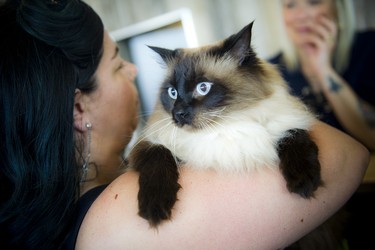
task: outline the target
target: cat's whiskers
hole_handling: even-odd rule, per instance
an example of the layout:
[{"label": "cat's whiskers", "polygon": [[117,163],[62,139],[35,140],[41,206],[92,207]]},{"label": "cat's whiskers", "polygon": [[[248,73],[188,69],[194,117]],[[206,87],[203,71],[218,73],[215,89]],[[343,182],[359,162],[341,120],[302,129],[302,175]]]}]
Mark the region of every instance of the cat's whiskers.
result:
[{"label": "cat's whiskers", "polygon": [[199,125],[200,130],[205,130],[209,132],[215,130],[212,127],[210,119],[209,120],[206,116],[202,116],[204,117],[200,120]]},{"label": "cat's whiskers", "polygon": [[[177,133],[178,131],[176,126],[174,126],[173,129],[172,134],[171,132],[170,142],[172,149],[173,147],[173,152],[176,152],[176,143]],[[173,153],[173,157],[175,161],[176,165],[178,165],[178,163],[177,156],[174,154]]]},{"label": "cat's whiskers", "polygon": [[209,119],[212,123],[213,122],[219,123],[215,120],[220,120],[224,121],[226,120],[222,118],[227,118],[232,119],[232,117],[230,116],[226,116],[222,114],[226,107],[221,108],[223,109],[211,111],[206,111],[208,112],[203,113],[203,117],[208,118],[206,117],[211,117],[213,118]]},{"label": "cat's whiskers", "polygon": [[222,109],[211,110],[205,113],[206,114],[208,114],[210,116],[217,116],[222,114],[222,112],[227,108],[225,107],[220,108]]},{"label": "cat's whiskers", "polygon": [[[208,119],[207,118],[208,122],[206,124],[206,130],[207,130],[212,133],[216,133],[214,132],[217,131],[217,127],[215,123]],[[218,124],[220,125],[219,122]]]},{"label": "cat's whiskers", "polygon": [[[155,122],[150,126],[150,122],[147,127],[146,125],[144,132],[142,133],[144,134],[148,133],[148,132],[153,130],[161,124],[161,123],[165,123],[163,126],[161,127],[168,126],[173,122],[169,119],[171,118],[166,117],[166,118],[161,119]],[[169,121],[167,122],[166,123],[165,122],[165,121]]]},{"label": "cat's whiskers", "polygon": [[[221,123],[216,120],[210,119],[208,117],[204,118],[208,121],[210,121],[207,124],[210,128],[212,132],[217,132],[217,127],[220,127],[224,129],[225,133],[228,137],[235,137],[232,130],[231,131],[231,127],[225,126]],[[221,118],[220,116],[219,118]]]},{"label": "cat's whiskers", "polygon": [[217,117],[217,120],[229,122],[227,121],[234,121],[234,122],[238,121],[242,121],[241,118],[237,117],[229,116],[221,115]]},{"label": "cat's whiskers", "polygon": [[200,115],[199,123],[198,127],[202,129],[206,129],[208,127],[212,128],[213,123],[218,123],[214,120],[216,119],[209,118],[212,117],[216,118],[220,117],[220,111],[205,111],[207,112],[202,112]]},{"label": "cat's whiskers", "polygon": [[[165,118],[163,119],[162,119],[153,124],[152,125],[152,126],[146,128],[144,132],[140,135],[136,143],[132,146],[131,150],[135,148],[138,144],[150,137],[154,134],[157,133],[162,130],[167,129],[172,123],[172,121],[170,121],[165,124],[159,128],[153,131],[152,130],[159,125],[159,124],[169,120],[169,118]],[[147,133],[150,131],[152,131],[151,133]]]},{"label": "cat's whiskers", "polygon": [[217,125],[222,126],[221,124],[214,119],[213,119],[209,117],[204,117],[204,124],[205,122],[206,126],[209,126],[215,128],[216,128]]},{"label": "cat's whiskers", "polygon": [[208,118],[210,117],[204,117],[205,121],[203,122],[202,127],[203,127],[209,131],[209,132],[213,132],[213,134],[216,130],[217,132],[217,127],[219,127],[219,126],[223,128],[225,127],[220,123],[213,119]]}]

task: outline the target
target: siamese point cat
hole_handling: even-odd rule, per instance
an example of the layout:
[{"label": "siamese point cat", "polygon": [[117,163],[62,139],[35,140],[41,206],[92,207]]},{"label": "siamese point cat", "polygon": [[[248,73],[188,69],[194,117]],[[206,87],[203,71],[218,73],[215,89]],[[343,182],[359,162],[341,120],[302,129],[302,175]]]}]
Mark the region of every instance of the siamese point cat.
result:
[{"label": "siamese point cat", "polygon": [[218,171],[237,173],[250,172],[256,169],[267,168],[280,169],[285,179],[288,190],[305,198],[313,197],[315,190],[322,184],[317,146],[310,138],[308,132],[315,118],[299,99],[290,95],[286,84],[276,67],[258,58],[251,46],[252,22],[237,33],[216,44],[190,49],[180,49],[172,50],[156,47],[149,47],[161,56],[167,67],[166,76],[161,86],[158,101],[139,140],[129,154],[129,167],[139,172],[140,176],[139,180],[140,190],[138,195],[139,215],[148,220],[151,226],[156,227],[164,220],[171,219],[173,207],[177,199],[180,186],[178,182],[180,166],[205,169],[212,168]]}]

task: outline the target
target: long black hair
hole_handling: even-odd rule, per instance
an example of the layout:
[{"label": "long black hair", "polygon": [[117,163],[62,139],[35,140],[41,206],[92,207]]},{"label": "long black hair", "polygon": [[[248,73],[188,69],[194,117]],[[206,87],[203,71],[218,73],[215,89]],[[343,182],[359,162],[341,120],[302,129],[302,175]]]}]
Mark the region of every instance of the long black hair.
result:
[{"label": "long black hair", "polygon": [[95,91],[94,75],[101,57],[103,44],[103,24],[98,15],[86,4],[79,0],[14,0],[5,2],[0,8],[0,139],[0,246],[7,248],[38,249],[56,249],[63,239],[72,220],[76,201],[79,196],[79,167],[77,163],[73,124],[74,93],[76,88],[86,92]]}]

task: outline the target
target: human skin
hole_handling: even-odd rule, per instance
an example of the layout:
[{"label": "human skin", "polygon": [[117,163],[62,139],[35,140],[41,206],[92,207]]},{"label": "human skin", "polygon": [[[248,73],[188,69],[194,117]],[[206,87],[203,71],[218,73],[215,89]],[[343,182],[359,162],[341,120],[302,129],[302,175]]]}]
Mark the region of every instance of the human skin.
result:
[{"label": "human skin", "polygon": [[[124,167],[122,156],[124,149],[129,142],[136,127],[138,122],[138,94],[134,82],[137,72],[136,66],[124,60],[120,56],[116,43],[110,37],[107,31],[104,31],[104,50],[101,61],[95,74],[95,78],[98,86],[96,90],[91,93],[86,93],[76,90],[75,96],[74,117],[74,124],[76,135],[84,138],[86,147],[83,151],[86,155],[88,145],[90,144],[90,161],[89,171],[86,181],[82,183],[81,190],[82,194],[93,187],[110,182],[123,173]],[[92,123],[92,128],[90,134],[85,126],[86,123]],[[91,141],[87,141],[90,135]]]},{"label": "human skin", "polygon": [[258,171],[247,173],[227,175],[210,170],[198,170],[185,166],[181,168],[179,182],[182,187],[178,194],[178,201],[175,205],[171,221],[166,221],[156,229],[149,226],[147,221],[137,215],[138,173],[129,172],[122,175],[109,185],[89,209],[81,227],[76,245],[77,249],[220,249],[278,249],[292,243],[319,225],[338,210],[350,197],[361,183],[368,161],[368,152],[362,145],[347,135],[321,122],[317,122],[310,134],[319,148],[324,186],[316,191],[315,198],[305,199],[287,191],[285,181],[281,173],[266,166]]}]

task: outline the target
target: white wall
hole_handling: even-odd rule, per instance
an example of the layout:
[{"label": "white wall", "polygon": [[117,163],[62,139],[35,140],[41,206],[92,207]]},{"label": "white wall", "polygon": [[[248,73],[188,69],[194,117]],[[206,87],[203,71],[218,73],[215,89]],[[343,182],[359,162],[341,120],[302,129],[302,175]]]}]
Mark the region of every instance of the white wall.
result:
[{"label": "white wall", "polygon": [[95,9],[102,18],[106,28],[110,31],[116,30],[124,27],[183,7],[190,8],[192,12],[199,46],[223,39],[239,30],[252,21],[255,20],[253,28],[253,44],[260,57],[266,57],[271,55],[277,51],[278,45],[272,36],[275,32],[275,28],[272,24],[273,19],[271,3],[276,0],[171,0],[84,0]]}]

